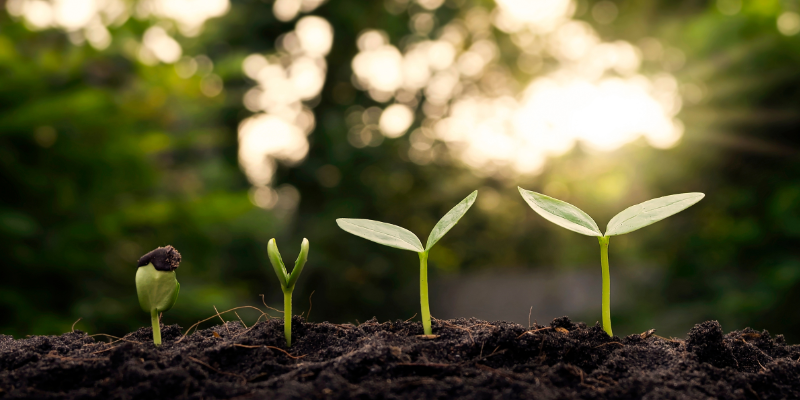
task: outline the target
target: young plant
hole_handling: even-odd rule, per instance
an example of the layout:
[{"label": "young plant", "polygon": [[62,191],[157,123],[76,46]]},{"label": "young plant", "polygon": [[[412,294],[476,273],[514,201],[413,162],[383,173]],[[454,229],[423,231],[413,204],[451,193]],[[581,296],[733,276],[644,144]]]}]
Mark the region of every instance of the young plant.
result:
[{"label": "young plant", "polygon": [[291,274],[288,273],[277,247],[276,241],[273,237],[268,244],[268,256],[275,272],[280,282],[284,297],[284,330],[287,347],[291,347],[292,317],[292,294],[296,283],[306,263],[309,249],[309,244],[308,240],[304,238],[301,244],[301,250]]},{"label": "young plant", "polygon": [[442,217],[434,227],[429,236],[424,249],[418,237],[408,230],[398,226],[382,222],[365,219],[351,219],[341,218],[336,220],[341,229],[371,241],[391,247],[417,252],[420,260],[420,289],[421,315],[425,335],[432,335],[428,295],[427,270],[427,261],[429,252],[434,245],[455,225],[474,203],[477,196],[477,190],[469,195]]},{"label": "young plant", "polygon": [[161,345],[161,336],[159,315],[172,308],[176,301],[179,293],[180,285],[177,280],[175,271],[179,266],[181,259],[180,253],[173,247],[169,245],[165,247],[159,247],[141,257],[138,262],[138,268],[135,279],[139,303],[143,310],[150,313],[153,333],[153,341],[156,347]]},{"label": "young plant", "polygon": [[602,312],[603,328],[609,336],[613,336],[611,327],[610,312],[610,280],[608,258],[608,248],[610,236],[619,235],[631,232],[659,221],[677,213],[699,202],[705,195],[701,193],[687,193],[671,195],[654,199],[629,207],[612,218],[608,223],[605,234],[601,233],[595,221],[587,214],[573,205],[539,193],[518,188],[523,198],[534,211],[549,221],[562,227],[584,235],[597,237],[601,248],[602,286]]}]

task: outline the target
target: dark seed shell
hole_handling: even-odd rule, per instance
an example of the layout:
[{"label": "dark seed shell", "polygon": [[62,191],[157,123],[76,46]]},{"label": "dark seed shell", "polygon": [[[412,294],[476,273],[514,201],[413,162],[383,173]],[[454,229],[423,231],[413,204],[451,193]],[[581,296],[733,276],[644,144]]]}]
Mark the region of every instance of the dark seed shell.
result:
[{"label": "dark seed shell", "polygon": [[140,258],[138,262],[138,268],[152,263],[155,269],[161,271],[173,271],[178,268],[181,260],[181,255],[175,248],[170,245],[163,247],[159,247],[156,249],[151,251]]}]

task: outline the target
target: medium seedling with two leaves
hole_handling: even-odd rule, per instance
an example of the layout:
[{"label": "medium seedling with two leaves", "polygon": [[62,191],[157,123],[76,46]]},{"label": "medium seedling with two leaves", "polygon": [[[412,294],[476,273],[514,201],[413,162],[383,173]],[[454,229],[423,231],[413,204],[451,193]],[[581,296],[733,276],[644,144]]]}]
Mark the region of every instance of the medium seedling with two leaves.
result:
[{"label": "medium seedling with two leaves", "polygon": [[620,235],[634,231],[659,221],[677,213],[697,203],[704,197],[704,193],[686,193],[667,196],[654,199],[629,207],[615,216],[609,221],[605,234],[601,233],[595,221],[587,214],[578,208],[568,203],[539,193],[518,188],[523,198],[534,211],[549,221],[562,227],[584,235],[597,237],[601,248],[602,286],[602,312],[603,328],[609,336],[613,336],[611,327],[610,312],[610,280],[608,258],[608,248],[610,236]]},{"label": "medium seedling with two leaves", "polygon": [[434,227],[428,239],[426,246],[423,248],[420,239],[407,229],[391,224],[365,219],[353,219],[341,218],[336,220],[338,225],[347,232],[374,242],[395,248],[417,252],[420,260],[420,295],[422,320],[425,335],[432,335],[431,321],[428,296],[427,265],[428,255],[431,249],[461,218],[475,202],[477,195],[477,190],[469,195],[442,217]]}]

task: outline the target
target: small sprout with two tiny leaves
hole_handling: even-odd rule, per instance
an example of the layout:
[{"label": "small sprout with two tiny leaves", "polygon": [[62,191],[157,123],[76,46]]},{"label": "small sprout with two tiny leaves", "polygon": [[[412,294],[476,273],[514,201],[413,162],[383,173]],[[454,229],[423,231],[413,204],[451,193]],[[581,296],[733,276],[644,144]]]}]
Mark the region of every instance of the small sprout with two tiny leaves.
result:
[{"label": "small sprout with two tiny leaves", "polygon": [[610,236],[625,234],[652,224],[677,213],[699,202],[705,195],[701,193],[687,193],[671,195],[654,199],[629,207],[612,218],[608,223],[605,234],[601,233],[595,221],[587,214],[578,208],[568,203],[539,193],[518,188],[523,198],[532,209],[541,216],[551,222],[562,227],[584,235],[597,237],[601,248],[602,286],[602,312],[603,328],[609,336],[613,336],[611,327],[610,312],[610,280],[608,258],[608,248]]},{"label": "small sprout with two tiny leaves", "polygon": [[301,244],[301,250],[291,274],[288,273],[277,247],[276,241],[273,237],[268,244],[268,255],[271,263],[280,283],[284,296],[284,330],[287,347],[291,347],[292,319],[292,294],[296,283],[306,263],[309,250],[309,244],[308,240],[304,238]]},{"label": "small sprout with two tiny leaves", "polygon": [[155,346],[161,346],[161,336],[159,315],[172,308],[176,301],[180,290],[180,285],[177,280],[175,271],[179,266],[181,259],[180,253],[173,247],[169,245],[165,247],[159,247],[141,257],[138,262],[138,268],[135,279],[139,304],[144,311],[150,313],[153,333],[153,341]]},{"label": "small sprout with two tiny leaves", "polygon": [[352,234],[386,246],[417,252],[420,260],[420,288],[421,316],[425,335],[432,335],[430,311],[428,297],[427,262],[429,251],[461,218],[475,202],[478,193],[476,189],[469,195],[442,217],[434,227],[429,236],[426,245],[423,249],[421,242],[418,237],[406,229],[398,226],[382,222],[365,219],[353,219],[341,218],[336,220],[340,228]]}]

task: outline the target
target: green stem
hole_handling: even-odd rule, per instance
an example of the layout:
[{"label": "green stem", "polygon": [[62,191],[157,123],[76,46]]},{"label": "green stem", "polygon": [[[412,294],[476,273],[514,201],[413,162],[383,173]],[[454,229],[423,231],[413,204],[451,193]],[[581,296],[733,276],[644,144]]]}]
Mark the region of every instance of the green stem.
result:
[{"label": "green stem", "polygon": [[283,291],[284,293],[284,326],[285,336],[287,347],[291,347],[292,320],[292,289],[287,289]]},{"label": "green stem", "polygon": [[429,307],[428,292],[427,269],[427,264],[428,252],[419,252],[420,266],[420,290],[421,312],[422,321],[425,335],[432,335],[430,311]]},{"label": "green stem", "polygon": [[610,278],[608,256],[608,249],[610,237],[598,237],[601,248],[602,285],[602,312],[603,328],[609,336],[613,336],[611,325],[610,310]]},{"label": "green stem", "polygon": [[151,311],[151,319],[153,335],[153,341],[155,346],[161,346],[161,340],[160,323],[158,314],[158,310],[154,308]]}]

